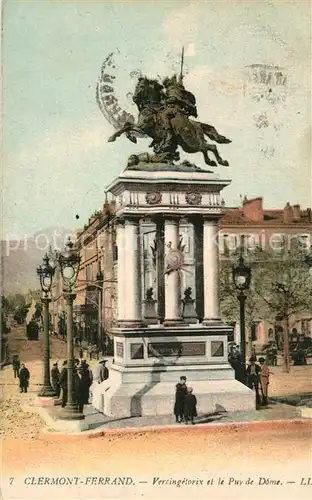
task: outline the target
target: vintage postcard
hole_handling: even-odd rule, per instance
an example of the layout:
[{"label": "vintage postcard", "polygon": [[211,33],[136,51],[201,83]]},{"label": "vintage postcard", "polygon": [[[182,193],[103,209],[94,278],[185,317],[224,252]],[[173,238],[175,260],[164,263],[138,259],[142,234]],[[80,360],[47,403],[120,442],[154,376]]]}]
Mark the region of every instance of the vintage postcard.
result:
[{"label": "vintage postcard", "polygon": [[312,492],[312,256],[311,135],[311,5],[309,1],[224,1],[2,0],[2,181],[1,298],[1,496],[4,500],[169,498],[190,499],[308,499]]}]

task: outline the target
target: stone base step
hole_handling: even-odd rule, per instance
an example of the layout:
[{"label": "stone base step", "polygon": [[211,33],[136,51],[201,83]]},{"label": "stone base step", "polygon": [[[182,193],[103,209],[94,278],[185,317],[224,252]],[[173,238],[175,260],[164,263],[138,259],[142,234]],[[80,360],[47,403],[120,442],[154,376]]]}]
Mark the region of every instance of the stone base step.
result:
[{"label": "stone base step", "polygon": [[[167,382],[156,382],[148,384],[137,383],[118,385],[108,380],[100,384],[92,385],[92,405],[99,411],[108,416],[113,416],[116,418],[122,418],[135,416],[173,415],[175,395],[175,385]],[[255,410],[255,394],[247,387],[235,380],[215,380],[205,381],[187,380],[188,387],[192,387],[198,403],[197,408],[198,413],[212,413],[216,411],[224,410],[228,412]]]}]

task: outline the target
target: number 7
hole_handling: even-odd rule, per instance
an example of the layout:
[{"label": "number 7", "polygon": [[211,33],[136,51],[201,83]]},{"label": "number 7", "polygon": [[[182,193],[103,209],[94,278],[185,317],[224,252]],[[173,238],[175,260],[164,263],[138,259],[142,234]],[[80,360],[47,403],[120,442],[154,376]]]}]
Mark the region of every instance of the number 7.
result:
[{"label": "number 7", "polygon": [[9,478],[10,485],[12,485],[14,480],[14,478],[12,477]]}]

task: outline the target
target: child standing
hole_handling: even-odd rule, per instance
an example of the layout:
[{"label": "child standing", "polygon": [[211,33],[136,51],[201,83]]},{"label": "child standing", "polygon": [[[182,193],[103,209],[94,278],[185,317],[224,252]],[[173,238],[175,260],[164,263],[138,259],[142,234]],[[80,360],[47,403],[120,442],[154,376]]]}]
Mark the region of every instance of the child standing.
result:
[{"label": "child standing", "polygon": [[193,389],[194,388],[190,387],[187,389],[187,393],[185,397],[185,420],[187,425],[189,420],[190,420],[192,425],[194,425],[194,417],[197,417],[197,408],[196,410],[197,401],[196,397],[193,393]]}]

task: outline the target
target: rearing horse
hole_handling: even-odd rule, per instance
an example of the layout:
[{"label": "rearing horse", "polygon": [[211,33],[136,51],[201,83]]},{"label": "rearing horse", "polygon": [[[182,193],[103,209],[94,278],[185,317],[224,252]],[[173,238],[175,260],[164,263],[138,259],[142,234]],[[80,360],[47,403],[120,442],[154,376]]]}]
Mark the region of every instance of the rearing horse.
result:
[{"label": "rearing horse", "polygon": [[[166,139],[166,131],[163,126],[161,116],[162,110],[166,105],[166,97],[163,91],[163,86],[156,81],[145,78],[140,78],[136,87],[133,99],[139,110],[139,115],[137,124],[126,122],[124,126],[113,134],[107,141],[112,142],[118,137],[125,133],[128,139],[135,143],[137,142],[136,135],[143,137],[147,135],[153,139],[151,146],[153,146],[155,153],[162,153],[162,145]],[[213,126],[190,119],[179,109],[172,118],[170,122],[174,136],[171,151],[167,153],[168,161],[179,146],[187,153],[193,153],[202,152],[206,164],[210,166],[217,166],[216,162],[209,159],[208,152],[210,151],[214,154],[218,164],[225,166],[229,165],[227,161],[222,159],[215,144],[207,144],[205,136],[218,143],[230,143],[231,141],[225,137],[220,135]]]}]

